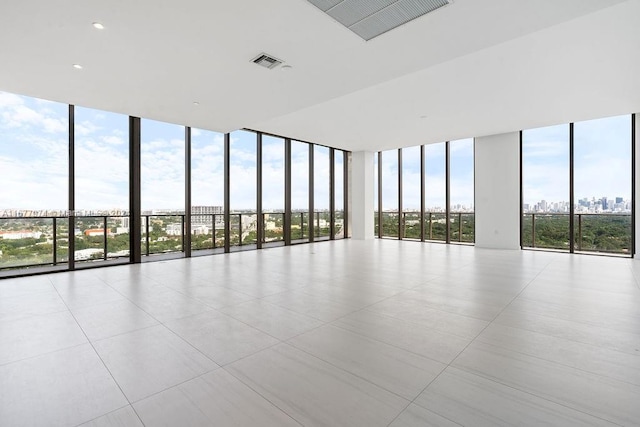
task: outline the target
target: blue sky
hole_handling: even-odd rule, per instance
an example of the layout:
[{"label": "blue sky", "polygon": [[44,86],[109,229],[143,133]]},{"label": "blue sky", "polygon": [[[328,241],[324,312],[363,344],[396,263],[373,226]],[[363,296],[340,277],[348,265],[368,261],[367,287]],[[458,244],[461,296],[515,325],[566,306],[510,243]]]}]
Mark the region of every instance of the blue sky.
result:
[{"label": "blue sky", "polygon": [[[450,142],[451,157],[451,205],[455,206],[459,204],[469,207],[474,204],[473,157],[473,138],[454,141]],[[445,210],[445,142],[425,145],[425,205],[427,210]],[[403,166],[402,174],[403,180],[403,210],[420,210],[420,150],[419,146],[403,148],[402,162]],[[390,150],[383,152],[382,190],[383,200],[383,210],[397,209],[398,200],[397,179],[398,173],[397,150]],[[377,162],[375,172],[377,183]]]},{"label": "blue sky", "polygon": [[[67,105],[0,92],[0,169],[4,178],[0,208],[65,210],[67,206],[67,112]],[[123,115],[76,107],[76,208],[88,210],[128,209],[128,117]],[[575,197],[630,197],[630,115],[575,123]],[[184,209],[184,130],[182,126],[142,119],[142,209]],[[524,158],[523,165],[525,203],[533,204],[543,199],[551,202],[568,200],[568,124],[523,131]],[[192,133],[192,205],[223,205],[223,134],[193,128]],[[255,159],[256,134],[244,131],[231,133],[231,205],[234,210],[255,209],[256,164]],[[283,210],[284,170],[283,166],[284,146],[283,139],[265,136],[263,140],[264,210]],[[473,205],[473,139],[451,141],[451,204]],[[426,145],[426,209],[444,209],[445,191],[444,143]],[[308,201],[308,145],[292,141],[292,205],[294,209],[306,209]],[[418,209],[420,205],[419,147],[409,147],[403,152],[403,205],[405,209]],[[329,151],[327,147],[314,146],[315,204],[317,209],[329,209]],[[383,152],[383,209],[393,209],[397,204],[397,150]],[[342,152],[336,151],[336,207],[342,209]]]},{"label": "blue sky", "polygon": [[[0,92],[0,168],[3,178],[3,190],[0,199],[0,209],[67,209],[68,137],[68,106],[63,104]],[[95,210],[128,209],[128,116],[77,107],[75,111],[76,161],[76,210]],[[184,127],[142,118],[141,151],[142,209],[184,209]],[[224,135],[216,132],[192,129],[192,205],[223,205],[223,163]],[[231,134],[231,207],[235,210],[256,209],[256,133],[237,130]],[[263,136],[263,209],[284,211],[284,139]],[[308,144],[292,141],[292,205],[294,209],[308,209]],[[315,204],[317,209],[329,209],[329,149],[317,145],[314,152],[315,168]],[[342,152],[336,151],[337,206],[342,207]]]},{"label": "blue sky", "polygon": [[[574,188],[576,200],[584,198],[619,197],[631,199],[631,115],[627,115],[574,123],[574,172],[575,184]],[[543,199],[548,202],[569,201],[569,125],[566,124],[523,131],[523,193],[524,203],[533,205]]]}]

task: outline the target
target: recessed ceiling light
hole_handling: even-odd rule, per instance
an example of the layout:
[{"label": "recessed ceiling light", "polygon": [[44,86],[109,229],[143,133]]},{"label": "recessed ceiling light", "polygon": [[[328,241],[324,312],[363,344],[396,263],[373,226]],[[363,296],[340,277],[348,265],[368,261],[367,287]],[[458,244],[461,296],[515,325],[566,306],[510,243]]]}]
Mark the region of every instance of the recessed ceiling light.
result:
[{"label": "recessed ceiling light", "polygon": [[199,102],[195,101],[193,103],[194,106],[198,106],[201,104]]},{"label": "recessed ceiling light", "polygon": [[73,64],[73,66],[74,68],[79,70],[84,68],[81,66],[83,65],[77,64]]},{"label": "recessed ceiling light", "polygon": [[94,28],[101,30],[105,28],[104,25],[99,22],[93,22],[93,24],[92,24]]},{"label": "recessed ceiling light", "polygon": [[282,71],[290,71],[292,68],[292,66],[288,65],[282,65],[281,68]]}]

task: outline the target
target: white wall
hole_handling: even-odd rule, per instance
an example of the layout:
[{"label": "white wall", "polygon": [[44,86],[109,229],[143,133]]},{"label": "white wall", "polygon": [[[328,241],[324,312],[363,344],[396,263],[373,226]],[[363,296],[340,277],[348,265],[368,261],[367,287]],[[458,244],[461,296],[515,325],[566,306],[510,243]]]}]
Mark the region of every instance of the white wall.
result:
[{"label": "white wall", "polygon": [[519,131],[510,133],[476,138],[474,150],[475,154],[475,243],[476,247],[507,249],[520,249],[520,186],[519,153]]},{"label": "white wall", "polygon": [[362,151],[352,153],[351,169],[352,173],[349,180],[350,186],[349,190],[352,202],[351,211],[351,230],[352,238],[362,240],[374,238],[374,153]]}]

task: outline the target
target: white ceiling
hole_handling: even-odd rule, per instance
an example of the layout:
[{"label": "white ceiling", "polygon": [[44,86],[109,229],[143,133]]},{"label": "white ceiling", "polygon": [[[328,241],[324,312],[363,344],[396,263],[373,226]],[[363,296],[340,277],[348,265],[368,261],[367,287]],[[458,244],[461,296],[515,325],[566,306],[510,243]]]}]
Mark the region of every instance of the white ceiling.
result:
[{"label": "white ceiling", "polygon": [[[0,90],[224,132],[246,127],[350,150],[380,150],[627,113],[640,112],[640,25],[640,0],[461,0],[366,42],[304,0],[213,1],[209,0],[85,0],[35,1],[6,1],[0,8]],[[249,62],[263,50],[292,66],[291,71],[267,70]],[[94,21],[102,22],[107,29],[100,31],[91,27]],[[84,70],[74,70],[73,63],[83,64]]]}]

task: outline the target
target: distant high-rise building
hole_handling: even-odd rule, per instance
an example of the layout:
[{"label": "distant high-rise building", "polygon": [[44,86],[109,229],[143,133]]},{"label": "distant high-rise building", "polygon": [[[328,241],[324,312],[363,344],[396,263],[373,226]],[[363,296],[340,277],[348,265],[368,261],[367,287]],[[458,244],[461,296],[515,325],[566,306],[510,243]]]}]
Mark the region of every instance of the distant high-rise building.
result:
[{"label": "distant high-rise building", "polygon": [[213,217],[212,215],[216,215],[216,223],[223,223],[224,221],[223,215],[224,211],[222,206],[192,206],[191,210],[192,218],[192,224],[206,224],[208,225],[212,223]]}]

